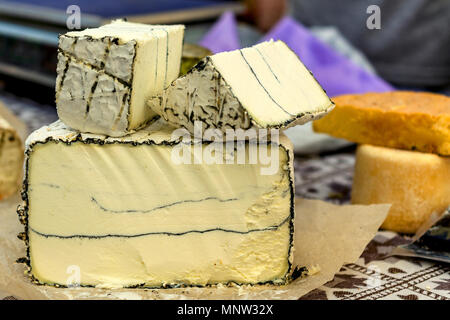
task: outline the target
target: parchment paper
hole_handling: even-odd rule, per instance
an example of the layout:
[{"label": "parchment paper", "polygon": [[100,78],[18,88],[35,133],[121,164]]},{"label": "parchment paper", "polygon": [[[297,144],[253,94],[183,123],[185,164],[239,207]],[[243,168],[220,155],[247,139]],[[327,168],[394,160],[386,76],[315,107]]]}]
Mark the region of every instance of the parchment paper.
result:
[{"label": "parchment paper", "polygon": [[124,289],[70,288],[57,288],[32,284],[24,273],[24,265],[15,263],[16,258],[25,256],[25,249],[22,241],[17,238],[17,233],[24,230],[18,221],[15,210],[19,202],[19,196],[0,202],[0,290],[20,299],[297,299],[314,289],[333,279],[343,264],[354,262],[358,259],[367,244],[373,237],[389,211],[390,205],[372,205],[368,206],[358,205],[337,206],[317,200],[296,199],[295,242],[294,265],[306,266],[318,272],[303,278],[298,279],[287,285],[281,286],[267,285],[253,286],[236,286],[232,287],[218,286],[203,288],[154,289]]}]

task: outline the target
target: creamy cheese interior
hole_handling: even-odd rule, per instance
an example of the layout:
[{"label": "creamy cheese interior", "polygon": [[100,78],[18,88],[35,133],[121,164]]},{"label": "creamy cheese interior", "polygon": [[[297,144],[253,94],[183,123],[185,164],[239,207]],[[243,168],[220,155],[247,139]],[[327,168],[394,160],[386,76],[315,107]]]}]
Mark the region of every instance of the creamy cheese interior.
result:
[{"label": "creamy cheese interior", "polygon": [[[127,142],[121,140],[103,145],[78,141],[68,144],[56,141],[34,144],[28,161],[29,241],[32,273],[40,282],[65,285],[71,274],[69,267],[76,266],[80,272],[82,285],[121,286],[145,285],[152,287],[181,284],[194,285],[234,282],[241,283],[284,282],[290,267],[292,203],[291,166],[288,146],[275,146],[271,152],[279,152],[279,169],[275,175],[261,175],[261,164],[176,164],[170,159],[174,146],[164,144],[171,136],[161,138],[158,145],[152,143],[133,145],[129,141],[145,142],[143,131]],[[247,154],[257,146],[247,144]]]},{"label": "creamy cheese interior", "polygon": [[[145,107],[147,98],[159,93],[179,75],[184,27],[180,25],[169,26],[149,25],[116,21],[110,24],[97,28],[71,32],[60,36],[56,91],[56,99],[59,118],[72,128],[85,132],[97,133],[115,136],[120,136],[139,128],[155,115],[152,111]],[[96,87],[101,81],[107,89],[100,90]]]}]

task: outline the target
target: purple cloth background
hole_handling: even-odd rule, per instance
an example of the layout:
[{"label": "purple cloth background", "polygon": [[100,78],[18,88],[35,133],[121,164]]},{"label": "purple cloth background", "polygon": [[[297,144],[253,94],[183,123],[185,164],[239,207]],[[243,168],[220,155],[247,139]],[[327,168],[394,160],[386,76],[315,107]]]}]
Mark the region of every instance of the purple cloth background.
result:
[{"label": "purple cloth background", "polygon": [[209,49],[214,53],[226,51],[230,51],[240,49],[240,42],[237,24],[234,13],[230,12],[225,12],[202,39],[199,44]]},{"label": "purple cloth background", "polygon": [[[314,75],[319,82],[331,97],[343,94],[351,94],[371,92],[381,92],[395,90],[391,85],[376,75],[365,70],[337,52],[312,34],[309,30],[293,19],[289,17],[285,17],[267,34],[260,41],[266,41],[271,39],[284,41],[300,58],[305,65]],[[228,12],[223,15],[201,41],[200,44],[208,48],[215,53],[219,52],[239,49],[240,45],[237,23],[233,13]]]}]

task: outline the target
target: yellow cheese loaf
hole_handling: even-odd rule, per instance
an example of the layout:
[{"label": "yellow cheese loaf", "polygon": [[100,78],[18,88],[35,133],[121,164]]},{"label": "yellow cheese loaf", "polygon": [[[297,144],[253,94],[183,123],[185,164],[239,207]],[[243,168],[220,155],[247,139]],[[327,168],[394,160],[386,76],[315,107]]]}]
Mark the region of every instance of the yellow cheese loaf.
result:
[{"label": "yellow cheese loaf", "polygon": [[433,212],[442,213],[450,204],[450,158],[442,157],[432,154],[366,145],[360,145],[357,150],[352,195],[352,203],[361,204],[392,203],[388,216],[381,227],[398,232],[415,233],[419,226],[427,220]]},{"label": "yellow cheese loaf", "polygon": [[16,131],[5,119],[0,116],[0,200],[9,196],[17,191],[22,175],[22,169],[24,154],[21,140]]},{"label": "yellow cheese loaf", "polygon": [[443,95],[419,92],[395,91],[384,93],[370,93],[359,95],[344,95],[333,99],[336,106],[327,116],[314,122],[314,131],[326,133],[339,138],[343,138],[358,143],[368,144],[433,153],[446,156],[450,155],[450,98]]}]

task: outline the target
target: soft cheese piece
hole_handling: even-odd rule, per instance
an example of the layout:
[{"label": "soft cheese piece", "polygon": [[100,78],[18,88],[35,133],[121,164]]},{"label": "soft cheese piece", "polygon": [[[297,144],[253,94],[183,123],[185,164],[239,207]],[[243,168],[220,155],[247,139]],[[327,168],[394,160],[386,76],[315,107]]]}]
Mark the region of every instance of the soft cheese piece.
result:
[{"label": "soft cheese piece", "polygon": [[450,204],[450,158],[442,157],[432,154],[366,145],[360,145],[357,151],[354,179],[352,193],[352,203],[359,204],[392,203],[392,207],[382,227],[393,231],[409,233],[415,233],[420,226],[427,221],[432,213],[441,214]]},{"label": "soft cheese piece", "polygon": [[343,138],[354,142],[368,144],[433,153],[446,156],[450,156],[450,97],[437,94],[422,92],[395,91],[384,93],[371,93],[356,95],[344,95],[333,99],[336,105],[335,109],[322,119],[314,122],[315,131],[332,135],[338,138]]},{"label": "soft cheese piece", "polygon": [[320,118],[332,109],[333,104],[308,69],[304,66],[296,55],[281,41],[269,41],[245,49],[221,53],[205,58],[183,77],[176,80],[161,94],[149,100],[148,105],[154,111],[176,126],[183,126],[193,132],[194,122],[201,121],[206,128],[213,127],[219,128],[224,131],[228,128],[239,128],[246,129],[253,126],[259,128],[280,128],[292,125],[301,124],[314,119]]},{"label": "soft cheese piece", "polygon": [[23,160],[24,158],[22,142],[17,132],[5,119],[0,116],[0,200],[9,196],[16,192],[18,189],[22,175]]},{"label": "soft cheese piece", "polygon": [[[178,164],[172,157],[182,145],[190,149],[201,147],[171,136],[174,129],[161,119],[143,129],[122,139],[81,133],[70,130],[60,121],[34,132],[27,141],[26,174],[23,193],[24,207],[19,209],[22,222],[27,225],[31,274],[41,283],[66,285],[70,275],[78,269],[81,285],[112,287],[121,286],[139,286],[154,287],[184,285],[201,285],[232,282],[252,284],[269,282],[285,283],[291,272],[294,210],[293,157],[290,142],[283,136],[269,147],[269,154],[277,155],[273,174],[261,174],[267,163],[237,164],[237,153],[223,151],[223,158],[233,162],[229,164]],[[256,144],[245,142],[246,155],[259,148]]]},{"label": "soft cheese piece", "polygon": [[180,25],[167,26],[130,23],[119,20],[98,28],[69,32],[60,36],[59,41],[56,89],[56,101],[59,118],[68,126],[81,131],[116,136],[122,136],[141,127],[156,114],[144,106],[148,98],[160,92],[179,76],[184,28]]}]

